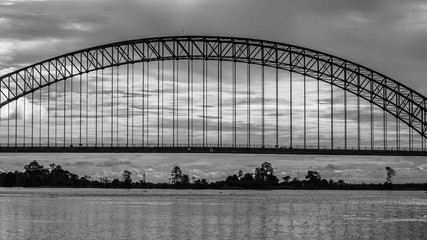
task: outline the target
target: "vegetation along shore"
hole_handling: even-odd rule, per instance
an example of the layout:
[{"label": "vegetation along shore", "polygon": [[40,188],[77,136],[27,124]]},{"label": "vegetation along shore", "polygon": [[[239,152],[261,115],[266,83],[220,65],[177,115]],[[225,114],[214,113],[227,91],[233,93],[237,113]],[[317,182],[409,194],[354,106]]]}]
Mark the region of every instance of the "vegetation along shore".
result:
[{"label": "vegetation along shore", "polygon": [[129,170],[124,170],[120,179],[116,178],[111,180],[106,177],[95,179],[86,175],[81,177],[53,163],[49,164],[49,167],[44,167],[35,160],[24,166],[23,171],[7,172],[0,172],[0,187],[64,187],[87,188],[139,188],[148,189],[152,188],[165,189],[325,189],[348,190],[427,190],[427,183],[417,183],[393,184],[392,179],[397,173],[390,167],[385,167],[385,182],[377,184],[371,183],[347,183],[342,180],[337,181],[324,179],[318,171],[307,171],[303,179],[293,178],[286,176],[278,179],[271,164],[267,162],[262,163],[260,167],[256,168],[253,172],[244,173],[243,171],[239,171],[235,174],[227,176],[225,180],[211,181],[191,177],[182,171],[180,167],[176,166],[172,169],[169,181],[164,183],[154,183],[144,180],[132,181],[132,174]]}]

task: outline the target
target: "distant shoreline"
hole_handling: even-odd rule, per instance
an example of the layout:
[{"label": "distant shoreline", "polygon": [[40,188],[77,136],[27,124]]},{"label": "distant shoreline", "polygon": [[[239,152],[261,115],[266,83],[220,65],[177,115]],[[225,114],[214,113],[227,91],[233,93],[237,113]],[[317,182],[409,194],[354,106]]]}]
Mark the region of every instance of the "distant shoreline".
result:
[{"label": "distant shoreline", "polygon": [[204,188],[184,187],[174,188],[176,187],[162,188],[154,187],[150,188],[138,187],[132,187],[128,188],[120,187],[93,187],[89,186],[85,187],[63,186],[50,186],[24,187],[20,186],[8,187],[0,187],[4,189],[66,189],[108,189],[115,190],[119,189],[128,190],[132,190],[136,189],[145,190],[157,189],[162,190],[212,190],[237,191],[247,190],[266,191],[271,191],[275,190],[286,191],[321,191],[325,190],[342,191],[426,191],[427,194],[427,189],[426,184],[420,184],[420,188],[393,188],[395,187],[387,188],[380,188],[376,189],[372,188],[351,188],[347,189],[343,188],[337,188],[333,189],[323,188],[310,189],[300,188],[285,188],[281,187],[273,188],[238,188],[234,187],[212,188]]},{"label": "distant shoreline", "polygon": [[392,184],[392,177],[397,173],[390,167],[386,167],[386,179],[385,183],[374,184],[358,183],[359,184],[347,183],[343,179],[337,180],[322,178],[320,172],[313,170],[308,170],[306,174],[302,180],[296,177],[286,176],[282,177],[283,182],[275,175],[273,167],[270,162],[264,162],[252,172],[245,173],[241,170],[234,174],[227,176],[225,180],[214,181],[210,182],[204,178],[199,178],[195,176],[190,176],[182,171],[179,166],[175,166],[171,172],[169,182],[159,183],[153,183],[146,181],[144,174],[143,179],[136,182],[132,181],[132,173],[128,170],[124,170],[121,179],[116,178],[112,180],[102,176],[99,180],[86,175],[81,177],[53,163],[49,164],[49,167],[44,167],[35,160],[24,166],[24,171],[6,172],[0,172],[0,187],[63,188],[133,189],[201,189],[224,190],[364,190],[385,191],[389,190],[398,191],[427,191],[427,183],[416,183]]}]

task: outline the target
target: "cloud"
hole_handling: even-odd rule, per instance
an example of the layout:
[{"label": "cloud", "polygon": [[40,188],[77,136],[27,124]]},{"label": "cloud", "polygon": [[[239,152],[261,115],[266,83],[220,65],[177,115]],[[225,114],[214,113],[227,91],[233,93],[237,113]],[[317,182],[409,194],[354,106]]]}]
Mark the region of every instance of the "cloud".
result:
[{"label": "cloud", "polygon": [[148,179],[153,179],[153,181],[157,181],[158,182],[162,181],[164,182],[168,181],[169,176],[170,178],[170,174],[169,172],[161,171],[157,171],[153,169],[145,169],[146,175],[147,182],[148,181],[152,181]]},{"label": "cloud", "polygon": [[10,2],[3,2],[1,3],[0,4],[0,5],[7,6],[14,5],[14,3]]},{"label": "cloud", "polygon": [[111,159],[107,160],[97,164],[96,166],[105,167],[112,167],[124,165],[131,165],[133,164],[129,161],[123,161],[116,159]]},{"label": "cloud", "polygon": [[[0,108],[0,119],[11,119],[9,120],[19,119],[21,120],[25,118],[27,120],[33,118],[33,120],[37,121],[41,118],[46,118],[48,113],[46,108],[40,104],[35,103],[24,97],[10,103],[4,107]],[[0,97],[0,102],[6,101],[6,97],[2,94]],[[8,93],[8,90],[4,88],[0,89],[4,93]]]},{"label": "cloud", "polygon": [[190,177],[194,177],[197,179],[202,179],[204,178],[211,181],[219,179],[225,179],[228,175],[235,174],[238,172],[219,171],[209,171],[208,169],[204,170],[198,169],[192,169],[188,171],[188,173]]},{"label": "cloud", "polygon": [[422,164],[420,165],[415,167],[416,170],[425,171],[427,171],[427,164]]},{"label": "cloud", "polygon": [[[0,69],[0,76],[3,76],[4,75],[12,72],[18,70],[17,68],[13,67],[10,67],[6,68]],[[1,51],[2,51],[0,48],[0,53],[1,55]]]},{"label": "cloud", "polygon": [[267,5],[254,0],[244,1],[238,0],[233,2],[221,0],[213,2],[207,1],[153,1],[149,0],[143,1],[130,0],[119,4],[113,0],[103,1],[81,1],[78,5],[73,1],[6,1],[0,12],[1,19],[2,45],[8,49],[8,60],[0,60],[0,68],[28,64],[69,51],[115,41],[153,36],[182,34],[183,28],[185,34],[229,35],[242,36],[288,42],[317,49],[350,59],[378,70],[392,76],[425,93],[427,89],[422,83],[425,75],[424,67],[427,57],[412,49],[423,49],[426,37],[422,28],[426,20],[426,3],[420,0],[399,1],[397,0],[361,1],[356,2],[331,0],[316,2],[304,0],[300,1],[271,1]]},{"label": "cloud", "polygon": [[[339,165],[332,164],[328,164],[322,169],[331,170],[340,170],[343,168]],[[333,171],[336,172],[338,171]]]},{"label": "cloud", "polygon": [[107,160],[103,160],[99,158],[97,158],[90,161],[82,160],[72,161],[68,161],[64,163],[64,166],[84,167],[112,167],[127,166],[131,167],[136,166],[131,161],[125,160],[120,160],[116,158],[111,158]]},{"label": "cloud", "polygon": [[66,162],[62,165],[67,166],[83,167],[91,166],[95,166],[93,162],[85,161],[76,161],[74,162]]},{"label": "cloud", "polygon": [[[214,1],[197,0],[175,1],[134,0],[122,1],[113,0],[39,1],[26,1],[11,0],[0,3],[0,76],[33,63],[68,52],[117,41],[158,36],[183,35],[220,35],[256,38],[288,43],[315,49],[348,59],[379,71],[427,95],[425,80],[427,60],[426,35],[427,8],[424,0],[385,0],[371,1],[367,0],[353,1],[331,0],[318,1],[306,0],[295,1],[287,0],[273,0],[266,2],[256,0]],[[159,167],[157,161],[146,159],[148,167],[147,177],[166,180],[170,171],[164,161],[177,158],[183,167],[195,170],[194,174],[213,179],[243,168],[249,171],[260,165],[259,158],[274,162],[278,168],[294,176],[308,167],[314,167],[321,170],[325,176],[338,177],[356,181],[363,179],[382,181],[384,164],[389,164],[402,172],[397,179],[423,179],[426,167],[417,159],[413,164],[393,158],[325,157],[298,158],[293,156],[280,157],[226,156],[163,156],[149,155],[162,163]],[[44,116],[77,116],[67,107],[64,114],[62,106],[46,108],[46,93],[42,92],[42,101],[29,102],[25,97],[7,107],[0,110],[0,119],[29,119],[31,115],[23,114],[23,104],[28,109],[33,108]],[[113,169],[98,175],[120,177],[121,169],[144,165],[121,155],[111,159],[100,157],[89,161],[84,157],[67,161],[70,167],[83,167],[97,174],[102,167]],[[260,140],[260,108],[259,67],[254,67],[251,94],[254,98],[252,104],[251,127],[253,131],[253,143]],[[150,98],[149,111],[150,117],[156,116],[157,104],[153,87],[148,91],[141,92],[141,84],[137,81],[137,102],[132,107],[139,134],[142,109],[147,109],[138,102],[143,93]],[[329,144],[329,122],[324,120],[330,116],[329,108],[331,100],[326,88],[321,90],[321,125],[322,145]],[[237,121],[239,133],[246,128],[245,96],[246,82],[239,82],[237,94],[239,112]],[[280,140],[288,139],[289,99],[283,96],[280,100]],[[302,123],[295,120],[302,118],[302,94],[294,94],[294,136],[302,136]],[[268,79],[266,85],[266,116],[274,116],[274,87]],[[224,64],[224,103],[231,103],[230,86],[231,64]],[[119,103],[119,117],[125,116],[124,71],[120,69],[120,97],[113,99]],[[224,109],[224,142],[230,141],[231,117],[231,107],[227,105]],[[68,81],[65,90],[68,102],[73,91],[73,110],[79,109],[76,100],[80,98],[75,84],[72,90]],[[89,85],[90,98],[82,100],[89,103],[90,120],[93,125],[95,103],[93,85]],[[166,104],[171,98],[171,69],[165,71],[165,89]],[[111,92],[106,88],[102,94],[105,114],[110,114]],[[165,138],[170,132],[172,108],[165,105]],[[217,110],[214,104],[209,103],[209,128],[213,130]],[[51,99],[64,100],[64,82],[60,82]],[[217,72],[209,65],[209,86],[214,92]],[[196,83],[193,87],[197,93],[201,92],[201,68],[194,73]],[[181,64],[179,88],[186,89],[185,64]],[[369,129],[369,114],[362,110],[362,131]],[[315,132],[317,114],[309,114],[309,132]],[[301,77],[294,76],[294,93],[301,93]],[[200,115],[201,94],[195,97],[195,116]],[[180,95],[180,115],[185,116],[186,100]],[[287,73],[280,74],[280,87],[288,86]],[[274,119],[266,119],[266,130],[270,133],[275,123]],[[341,104],[343,100],[342,95],[337,90],[334,94],[334,102]],[[343,121],[336,121],[336,135],[342,133]],[[180,119],[179,124],[181,133],[186,130],[187,121]],[[150,71],[150,85],[156,83],[155,71]],[[99,82],[109,83],[109,74],[105,72],[105,78],[99,77]],[[335,116],[342,118],[342,108],[334,109]],[[244,68],[238,66],[238,74],[244,77],[246,72]],[[348,113],[349,122],[356,119],[356,113]],[[317,104],[308,104],[307,108],[316,112]],[[315,93],[313,82],[309,82],[309,93]],[[199,117],[194,126],[198,128],[202,125]],[[272,71],[266,69],[266,74],[271,80]],[[72,124],[81,123],[75,117]],[[151,63],[151,70],[158,67]],[[362,143],[369,139],[362,136]],[[95,76],[91,75],[89,79],[93,82]],[[215,94],[208,98],[216,100]],[[171,67],[170,63],[165,63],[167,68]],[[402,140],[408,134],[402,133]],[[353,103],[348,106],[355,110]]]}]

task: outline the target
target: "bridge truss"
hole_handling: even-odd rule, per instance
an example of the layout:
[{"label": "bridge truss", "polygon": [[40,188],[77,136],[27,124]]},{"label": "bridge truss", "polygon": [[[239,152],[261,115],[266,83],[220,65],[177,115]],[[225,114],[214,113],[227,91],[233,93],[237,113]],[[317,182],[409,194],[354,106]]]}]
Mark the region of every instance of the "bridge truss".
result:
[{"label": "bridge truss", "polygon": [[78,149],[94,151],[113,149],[124,151],[144,151],[148,149],[175,151],[194,149],[251,152],[337,152],[341,154],[367,152],[424,154],[426,150],[427,128],[426,98],[403,84],[373,70],[335,56],[309,49],[287,44],[253,39],[200,36],[181,36],[142,39],[115,43],[86,49],[62,55],[27,67],[0,77],[0,149],[4,151],[56,151],[60,148],[70,152]]}]

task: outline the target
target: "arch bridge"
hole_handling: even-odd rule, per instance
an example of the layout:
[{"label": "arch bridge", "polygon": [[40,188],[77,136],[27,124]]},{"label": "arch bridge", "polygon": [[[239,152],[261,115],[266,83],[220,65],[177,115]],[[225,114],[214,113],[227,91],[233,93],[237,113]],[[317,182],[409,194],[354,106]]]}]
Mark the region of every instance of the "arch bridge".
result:
[{"label": "arch bridge", "polygon": [[43,61],[10,73],[0,77],[0,151],[48,151],[87,152],[119,151],[130,152],[221,152],[268,153],[426,155],[427,123],[426,97],[401,83],[371,69],[345,59],[315,50],[278,42],[242,38],[209,36],[173,36],[141,39],[114,43],[72,52]]}]

